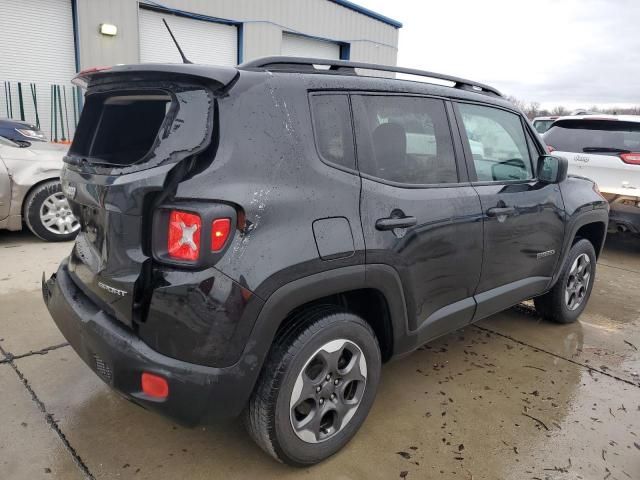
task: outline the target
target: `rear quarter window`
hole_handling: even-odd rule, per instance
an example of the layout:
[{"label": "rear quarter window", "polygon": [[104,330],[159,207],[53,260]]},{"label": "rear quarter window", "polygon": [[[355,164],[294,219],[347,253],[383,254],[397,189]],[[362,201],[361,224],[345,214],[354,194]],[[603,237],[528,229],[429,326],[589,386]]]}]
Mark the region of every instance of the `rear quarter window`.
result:
[{"label": "rear quarter window", "polygon": [[593,154],[611,155],[611,152],[594,152],[593,149],[603,149],[626,150],[632,152],[640,152],[640,123],[614,120],[569,120],[557,122],[544,136],[545,143],[556,150],[561,151],[581,153],[586,152]]},{"label": "rear quarter window", "polygon": [[355,157],[351,119],[348,96],[343,94],[317,94],[310,97],[313,127],[316,146],[320,157],[326,162],[355,170]]}]

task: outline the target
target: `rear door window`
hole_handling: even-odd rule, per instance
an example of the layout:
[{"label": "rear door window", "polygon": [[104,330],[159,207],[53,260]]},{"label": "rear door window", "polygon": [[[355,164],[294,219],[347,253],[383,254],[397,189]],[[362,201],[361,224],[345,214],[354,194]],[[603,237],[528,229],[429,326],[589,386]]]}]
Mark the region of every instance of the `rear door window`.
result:
[{"label": "rear door window", "polygon": [[520,116],[501,109],[486,106],[471,104],[459,104],[459,108],[476,172],[478,181],[501,181],[528,180],[533,178],[533,171],[530,153]]},{"label": "rear door window", "polygon": [[418,97],[363,95],[352,95],[352,101],[358,158],[358,166],[361,172],[383,180],[405,184],[415,185],[455,183],[459,182],[451,134],[443,100]]},{"label": "rear door window", "polygon": [[344,94],[318,94],[311,96],[311,108],[316,145],[319,154],[324,161],[355,170],[355,157],[348,96]]},{"label": "rear door window", "polygon": [[607,155],[619,153],[640,151],[640,122],[630,122],[615,120],[590,120],[563,120],[555,123],[553,127],[545,134],[544,138],[547,145],[558,151]]}]

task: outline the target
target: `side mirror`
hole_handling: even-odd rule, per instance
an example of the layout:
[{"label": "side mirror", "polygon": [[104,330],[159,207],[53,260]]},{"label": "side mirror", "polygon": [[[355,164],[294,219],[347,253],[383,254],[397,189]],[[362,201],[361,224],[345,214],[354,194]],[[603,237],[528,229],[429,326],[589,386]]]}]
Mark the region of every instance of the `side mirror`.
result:
[{"label": "side mirror", "polygon": [[568,162],[566,158],[547,155],[543,155],[539,157],[537,167],[537,179],[542,182],[550,184],[559,184],[567,178]]}]

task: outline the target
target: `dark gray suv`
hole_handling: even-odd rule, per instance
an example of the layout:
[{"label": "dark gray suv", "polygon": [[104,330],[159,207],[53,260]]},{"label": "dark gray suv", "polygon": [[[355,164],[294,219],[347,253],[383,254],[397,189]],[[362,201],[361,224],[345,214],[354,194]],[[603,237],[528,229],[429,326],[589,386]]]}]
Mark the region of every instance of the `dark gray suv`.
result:
[{"label": "dark gray suv", "polygon": [[[374,400],[383,362],[411,351],[435,338],[531,298],[544,318],[563,323],[575,321],[586,306],[594,281],[596,260],[605,240],[609,206],[589,179],[567,177],[567,161],[549,156],[523,115],[494,89],[476,82],[428,72],[342,61],[273,57],[230,68],[195,65],[131,65],[80,73],[76,81],[88,85],[85,107],[62,174],[63,191],[82,226],[71,254],[43,286],[43,295],[53,319],[78,354],[106,382],[134,402],[191,425],[242,414],[252,438],[275,459],[297,466],[312,465],[335,453],[357,433]],[[448,81],[450,86],[367,76],[360,69],[406,73]]]}]

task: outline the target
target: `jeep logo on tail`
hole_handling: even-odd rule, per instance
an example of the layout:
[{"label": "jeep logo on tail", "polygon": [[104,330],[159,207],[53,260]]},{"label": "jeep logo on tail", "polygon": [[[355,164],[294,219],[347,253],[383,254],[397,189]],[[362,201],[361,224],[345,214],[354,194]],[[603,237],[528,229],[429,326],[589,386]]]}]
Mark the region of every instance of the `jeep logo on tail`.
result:
[{"label": "jeep logo on tail", "polygon": [[588,156],[580,155],[576,155],[573,159],[577,162],[588,163],[590,160]]}]

